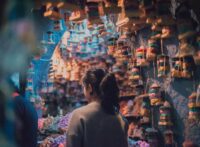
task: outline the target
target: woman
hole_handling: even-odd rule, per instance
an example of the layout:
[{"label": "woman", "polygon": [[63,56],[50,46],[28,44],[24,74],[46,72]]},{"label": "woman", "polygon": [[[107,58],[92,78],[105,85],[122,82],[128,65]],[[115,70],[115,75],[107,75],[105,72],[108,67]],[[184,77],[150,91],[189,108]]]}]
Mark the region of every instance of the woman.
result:
[{"label": "woman", "polygon": [[84,94],[87,99],[89,104],[74,111],[68,128],[67,135],[67,147],[128,147],[127,138],[127,133],[128,125],[119,113],[119,106],[118,102],[119,90],[114,74],[107,74],[101,69],[92,69],[87,71],[82,80],[83,86]]}]

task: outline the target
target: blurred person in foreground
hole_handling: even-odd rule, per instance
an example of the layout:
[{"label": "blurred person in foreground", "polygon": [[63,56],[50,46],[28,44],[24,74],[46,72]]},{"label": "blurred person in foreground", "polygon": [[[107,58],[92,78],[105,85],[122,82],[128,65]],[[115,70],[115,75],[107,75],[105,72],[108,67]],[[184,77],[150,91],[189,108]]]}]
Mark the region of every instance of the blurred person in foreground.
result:
[{"label": "blurred person in foreground", "polygon": [[82,81],[83,85],[84,94],[89,103],[88,105],[82,107],[75,110],[72,115],[68,129],[67,134],[67,147],[128,147],[127,136],[128,124],[120,114],[119,111],[119,106],[118,102],[119,98],[119,90],[114,74],[108,73],[101,69],[89,69],[85,74]]},{"label": "blurred person in foreground", "polygon": [[23,97],[19,94],[19,90],[16,85],[16,81],[10,80],[9,81],[10,85],[12,88],[13,92],[12,96],[13,100],[15,117],[15,137],[16,143],[18,147],[36,147],[37,145],[37,136],[38,122],[38,118],[36,110],[30,102],[30,101]]},{"label": "blurred person in foreground", "polygon": [[[29,19],[25,18],[26,14],[30,10],[27,6],[30,1],[29,0],[25,1],[9,0],[10,1],[2,0],[0,8],[0,44],[1,42],[0,51],[0,60],[1,58],[0,67],[0,129],[0,146],[5,147],[35,147],[36,145],[35,134],[31,134],[36,130],[29,130],[36,126],[37,126],[37,122],[31,118],[33,113],[33,118],[35,118],[34,113],[35,112],[29,109],[32,109],[28,101],[13,89],[13,85],[9,82],[8,77],[17,72],[20,73],[25,72],[28,66],[29,62],[33,55],[36,47],[36,41],[34,33],[33,24]],[[29,126],[34,125],[31,127]]]}]

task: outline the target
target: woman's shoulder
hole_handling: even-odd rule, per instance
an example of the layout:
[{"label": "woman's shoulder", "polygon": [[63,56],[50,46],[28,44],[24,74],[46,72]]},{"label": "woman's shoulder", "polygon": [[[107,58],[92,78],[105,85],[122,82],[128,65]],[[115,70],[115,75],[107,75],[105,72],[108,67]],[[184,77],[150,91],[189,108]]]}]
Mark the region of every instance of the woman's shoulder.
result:
[{"label": "woman's shoulder", "polygon": [[93,113],[100,110],[100,104],[94,102],[89,104],[88,104],[79,108],[75,109],[73,112],[74,116],[75,115],[77,114],[82,115],[80,114],[85,115],[87,114],[87,115],[91,113]]}]

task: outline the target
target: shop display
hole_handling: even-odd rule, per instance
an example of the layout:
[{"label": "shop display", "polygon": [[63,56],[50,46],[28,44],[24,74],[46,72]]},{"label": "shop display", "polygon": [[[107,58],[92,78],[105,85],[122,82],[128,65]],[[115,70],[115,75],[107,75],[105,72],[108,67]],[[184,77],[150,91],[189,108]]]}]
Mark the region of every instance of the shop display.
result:
[{"label": "shop display", "polygon": [[[164,145],[167,147],[172,147],[181,146],[183,139],[183,135],[176,134],[175,129],[180,123],[175,122],[172,114],[174,110],[180,115],[180,121],[185,120],[185,114],[187,110],[182,110],[187,102],[183,97],[192,89],[194,92],[189,96],[188,103],[188,120],[193,121],[199,121],[200,109],[199,98],[200,92],[194,90],[199,80],[200,50],[200,41],[198,25],[192,15],[196,12],[188,9],[185,3],[168,0],[92,0],[83,1],[77,0],[73,1],[71,0],[66,2],[43,2],[44,10],[42,10],[44,17],[50,19],[52,23],[50,27],[46,28],[47,32],[43,34],[41,44],[40,52],[34,56],[34,62],[29,66],[28,70],[26,92],[35,106],[43,111],[43,118],[40,118],[38,122],[39,144],[45,146],[60,147],[65,146],[67,140],[66,133],[71,114],[74,109],[83,106],[87,103],[84,97],[82,86],[82,77],[89,68],[102,68],[107,71],[111,72],[115,75],[119,89],[119,111],[128,121],[129,126],[128,135],[128,139],[129,147],[160,147]],[[180,82],[180,87],[185,89],[179,89],[177,82]],[[40,71],[35,68],[42,68]],[[192,82],[193,86],[188,82]]]}]

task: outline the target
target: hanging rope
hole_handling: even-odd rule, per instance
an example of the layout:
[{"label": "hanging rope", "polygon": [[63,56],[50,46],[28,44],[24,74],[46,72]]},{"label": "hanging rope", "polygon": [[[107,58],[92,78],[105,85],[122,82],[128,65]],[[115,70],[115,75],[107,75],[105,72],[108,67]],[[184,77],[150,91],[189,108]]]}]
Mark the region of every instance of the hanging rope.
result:
[{"label": "hanging rope", "polygon": [[156,78],[156,68],[155,61],[153,61],[153,77]]},{"label": "hanging rope", "polygon": [[164,54],[164,50],[163,47],[164,49],[163,44],[163,39],[160,40],[161,46],[161,54]]}]

